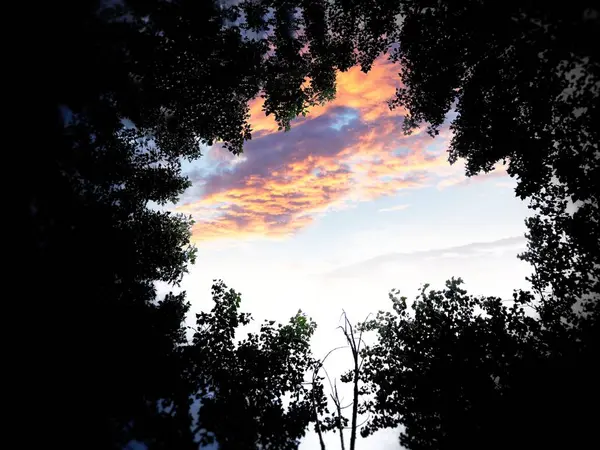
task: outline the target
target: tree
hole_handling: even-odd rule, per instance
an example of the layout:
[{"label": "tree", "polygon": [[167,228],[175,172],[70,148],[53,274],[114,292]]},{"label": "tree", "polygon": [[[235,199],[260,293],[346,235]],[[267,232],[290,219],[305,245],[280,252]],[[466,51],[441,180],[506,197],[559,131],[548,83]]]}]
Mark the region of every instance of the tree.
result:
[{"label": "tree", "polygon": [[[475,1],[432,6],[423,2],[245,0],[234,4],[190,0],[112,1],[91,0],[48,3],[40,8],[40,36],[28,59],[46,62],[31,89],[35,100],[25,116],[41,142],[26,142],[31,182],[26,186],[30,215],[25,255],[36,282],[26,283],[27,308],[35,308],[36,354],[25,367],[38,374],[40,364],[47,369],[37,381],[56,411],[39,434],[62,446],[79,446],[82,441],[101,448],[119,447],[129,438],[131,422],[143,434],[154,431],[156,402],[184,395],[174,391],[182,369],[178,364],[186,305],[183,294],[157,299],[155,281],[177,284],[195,257],[189,242],[189,219],[155,208],[176,200],[189,184],[181,172],[181,160],[201,157],[200,145],[218,143],[238,154],[252,134],[248,121],[248,101],[263,95],[265,112],[273,115],[282,129],[312,105],[331,99],[335,93],[335,72],[360,63],[364,71],[392,41],[402,43],[391,54],[399,63],[405,85],[395,103],[408,108],[407,129],[422,121],[430,122],[433,135],[453,104],[458,114],[450,157],[466,157],[470,173],[489,169],[496,160],[508,159],[511,173],[519,178],[519,194],[528,196],[542,213],[530,223],[531,245],[524,257],[537,265],[536,287],[541,293],[548,284],[568,308],[585,293],[598,292],[597,129],[597,50],[592,44],[597,33],[597,14],[580,1],[567,13],[558,7],[512,2],[495,5]],[[574,215],[564,213],[568,199],[583,203]],[[546,313],[563,317],[570,312],[557,307]]]},{"label": "tree", "polygon": [[329,1],[330,30],[334,40],[345,41],[355,49],[355,61],[368,73],[375,58],[386,52],[398,65],[402,86],[390,102],[390,108],[401,107],[407,111],[404,121],[405,133],[423,125],[433,137],[448,119],[453,133],[448,151],[451,164],[464,158],[467,176],[493,171],[496,163],[506,163],[509,174],[517,180],[516,195],[529,201],[536,214],[526,222],[531,236],[528,251],[521,256],[537,268],[531,280],[537,292],[551,291],[558,304],[570,307],[583,297],[600,297],[600,214],[598,198],[600,174],[600,140],[596,123],[600,122],[600,55],[594,43],[600,39],[599,10],[595,2],[577,0],[567,9],[545,2],[490,2],[479,0],[453,2],[354,0]]},{"label": "tree", "polygon": [[378,339],[376,344],[363,350],[364,366],[361,376],[371,392],[365,406],[374,414],[362,434],[369,434],[380,428],[405,426],[399,442],[410,449],[493,448],[548,448],[583,447],[594,439],[596,414],[590,412],[600,397],[596,380],[599,374],[594,362],[598,350],[597,337],[590,334],[594,328],[588,321],[581,326],[559,321],[550,322],[539,318],[535,313],[537,306],[531,293],[515,292],[511,307],[497,297],[473,297],[461,288],[462,279],[451,279],[441,291],[429,290],[425,287],[409,309],[406,297],[400,297],[397,290],[389,293],[394,312],[380,312],[376,318],[360,325],[366,331],[375,331]]},{"label": "tree", "polygon": [[[321,2],[305,2],[300,15],[292,14],[293,4],[279,1],[245,2],[223,6],[215,1],[114,1],[88,0],[40,4],[31,27],[40,33],[28,58],[45,63],[44,70],[34,69],[38,78],[31,88],[34,101],[27,110],[27,121],[40,139],[26,142],[31,182],[26,186],[29,215],[25,255],[35,280],[26,284],[27,307],[35,310],[36,355],[24,367],[24,372],[38,374],[40,365],[46,369],[34,379],[55,409],[38,434],[61,447],[85,446],[103,448],[121,448],[130,438],[156,433],[162,416],[155,403],[174,401],[182,395],[180,348],[185,343],[183,322],[188,306],[184,295],[171,295],[159,300],[154,285],[157,280],[177,285],[196,254],[190,243],[190,219],[164,211],[190,184],[181,171],[181,160],[201,157],[201,145],[218,143],[238,154],[251,133],[248,121],[248,101],[262,94],[266,112],[274,115],[283,129],[308,107],[334,96],[335,69],[342,66],[327,39]],[[29,385],[23,391],[23,406],[38,401]]]},{"label": "tree", "polygon": [[[365,392],[364,388],[360,386],[363,361],[362,356],[362,348],[365,344],[362,337],[364,330],[358,330],[352,325],[344,310],[343,315],[343,324],[337,327],[342,331],[347,345],[334,348],[327,353],[321,360],[315,362],[311,384],[315,387],[312,405],[315,421],[315,430],[318,436],[321,450],[325,450],[326,446],[323,437],[323,432],[332,431],[339,434],[340,444],[340,449],[344,450],[346,446],[344,435],[344,430],[349,430],[350,434],[349,449],[355,450],[357,431],[367,422],[365,420],[358,424],[359,413],[364,413],[365,409],[360,405],[360,398]],[[341,349],[349,349],[352,359],[352,368],[341,375],[340,381],[351,385],[352,390],[351,401],[346,404],[340,394],[336,379],[332,380],[325,367],[325,363],[329,356]],[[334,411],[330,413],[321,381],[327,378],[330,390],[329,397],[333,403]],[[343,410],[351,407],[351,420],[344,416]],[[319,376],[322,371],[326,377]]]},{"label": "tree", "polygon": [[[487,2],[475,0],[459,2],[362,2],[363,8],[351,2],[335,3],[351,11],[356,35],[389,51],[391,60],[398,62],[402,86],[389,106],[406,108],[404,127],[407,133],[424,124],[433,137],[449,118],[453,135],[448,153],[451,164],[463,157],[469,176],[491,171],[496,163],[507,163],[507,172],[517,180],[517,196],[528,199],[535,215],[527,220],[529,247],[521,257],[533,265],[532,285],[541,302],[536,307],[537,321],[531,324],[515,316],[510,319],[526,325],[528,338],[515,336],[507,324],[504,329],[483,328],[489,342],[499,337],[524,348],[503,391],[498,409],[518,418],[505,426],[515,434],[493,427],[495,411],[478,402],[479,397],[495,401],[488,381],[494,367],[482,372],[486,360],[499,356],[467,338],[483,319],[467,319],[485,306],[479,301],[464,309],[465,319],[456,326],[450,314],[456,306],[426,307],[432,323],[417,315],[414,320],[405,317],[388,326],[383,318],[376,326],[382,343],[371,351],[371,381],[381,395],[373,406],[378,414],[372,429],[404,423],[408,427],[403,439],[414,448],[468,446],[477,444],[477,436],[493,436],[493,442],[508,443],[501,436],[515,437],[520,429],[529,444],[537,446],[575,446],[591,436],[589,417],[578,413],[565,417],[563,410],[574,411],[586,403],[581,395],[598,398],[590,364],[597,356],[600,286],[599,142],[598,138],[600,67],[596,43],[599,33],[597,4],[578,0],[567,9],[541,2]],[[476,355],[477,366],[453,366],[459,379],[444,380],[447,366],[463,359],[465,348]],[[550,437],[535,436],[523,428],[522,423],[558,431]],[[460,305],[462,294],[443,292]],[[433,338],[444,329],[449,343]],[[457,329],[462,342],[457,345],[450,330]],[[571,386],[579,386],[586,394],[572,394]],[[369,46],[358,53],[369,61]],[[470,388],[459,380],[475,378]],[[504,313],[488,312],[489,317],[502,317]],[[432,328],[442,309],[441,323]],[[466,429],[474,424],[485,431]],[[374,379],[377,369],[386,374]],[[413,389],[416,401],[409,406]]]},{"label": "tree", "polygon": [[[529,199],[536,214],[526,222],[530,231],[529,249],[521,257],[535,266],[537,274],[531,279],[535,289],[541,292],[550,287],[554,296],[570,306],[585,295],[600,296],[600,238],[598,198],[600,176],[598,127],[594,124],[599,122],[600,53],[594,43],[600,36],[597,4],[577,0],[566,9],[548,3],[511,1],[503,3],[474,0],[433,5],[429,2],[396,2],[389,14],[401,14],[402,22],[388,38],[398,43],[389,56],[398,63],[403,86],[391,102],[392,107],[400,106],[409,110],[403,126],[407,132],[426,122],[431,135],[436,135],[452,109],[456,113],[451,125],[453,135],[449,149],[450,163],[465,158],[468,176],[491,171],[497,162],[507,163],[508,174],[517,179],[516,195]],[[574,202],[576,210],[573,214],[566,207]]]},{"label": "tree", "polygon": [[321,402],[318,394],[323,392],[320,383],[306,385],[305,378],[315,363],[310,351],[310,339],[317,325],[300,311],[285,325],[277,324],[273,321],[266,321],[261,325],[259,333],[252,333],[237,342],[240,327],[248,325],[252,319],[249,314],[238,312],[242,296],[219,281],[213,285],[212,291],[215,304],[210,313],[197,313],[197,326],[191,345],[185,349],[190,362],[189,370],[192,392],[201,405],[196,430],[201,442],[207,443],[215,439],[221,449],[296,449],[309,424],[314,421],[313,400]]},{"label": "tree", "polygon": [[[243,328],[252,322],[251,314],[240,312],[241,295],[218,280],[212,285],[213,309],[196,314],[196,325],[192,339],[188,342],[183,335],[174,340],[180,344],[172,352],[170,359],[158,363],[173,366],[167,373],[172,376],[137,388],[147,403],[139,416],[132,415],[136,409],[126,409],[128,425],[117,443],[123,448],[134,440],[151,449],[196,449],[203,445],[215,442],[223,449],[254,449],[258,448],[295,449],[313,419],[312,400],[322,402],[322,385],[318,382],[307,385],[304,380],[315,362],[310,351],[310,339],[317,325],[300,311],[285,325],[265,320],[258,333],[248,333],[246,337],[240,336]],[[166,372],[158,365],[153,377]],[[160,321],[155,319],[141,322],[156,324]],[[168,341],[159,331],[158,336]]]}]

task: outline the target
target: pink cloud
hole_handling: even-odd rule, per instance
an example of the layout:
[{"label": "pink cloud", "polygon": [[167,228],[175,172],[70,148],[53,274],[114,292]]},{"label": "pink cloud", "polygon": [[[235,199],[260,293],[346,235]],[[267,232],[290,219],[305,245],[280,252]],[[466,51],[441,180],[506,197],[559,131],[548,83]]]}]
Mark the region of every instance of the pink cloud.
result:
[{"label": "pink cloud", "polygon": [[264,237],[281,238],[291,235],[312,223],[321,214],[330,210],[395,194],[404,190],[436,185],[441,177],[452,175],[457,171],[449,171],[445,149],[450,136],[447,128],[434,140],[421,130],[407,137],[402,132],[402,110],[390,111],[386,103],[399,84],[396,67],[386,60],[378,60],[369,74],[364,74],[356,68],[338,75],[338,93],[335,101],[313,109],[307,117],[295,121],[290,132],[278,132],[270,117],[262,116],[260,100],[250,105],[254,136],[247,144],[241,160],[225,152],[217,146],[207,155],[218,169],[207,175],[192,177],[195,186],[176,209],[194,216],[193,240],[199,241],[230,237]]}]

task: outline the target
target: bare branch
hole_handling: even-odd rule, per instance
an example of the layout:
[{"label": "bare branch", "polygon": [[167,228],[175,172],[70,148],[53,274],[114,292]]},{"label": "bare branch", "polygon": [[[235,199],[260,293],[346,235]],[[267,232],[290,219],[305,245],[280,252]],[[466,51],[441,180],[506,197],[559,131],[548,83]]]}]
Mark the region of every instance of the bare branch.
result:
[{"label": "bare branch", "polygon": [[369,410],[367,418],[364,421],[357,425],[358,428],[361,428],[370,418],[371,413]]},{"label": "bare branch", "polygon": [[322,367],[327,358],[334,352],[338,350],[343,349],[349,347],[346,345],[344,346],[337,347],[329,351],[321,360],[319,366]]}]

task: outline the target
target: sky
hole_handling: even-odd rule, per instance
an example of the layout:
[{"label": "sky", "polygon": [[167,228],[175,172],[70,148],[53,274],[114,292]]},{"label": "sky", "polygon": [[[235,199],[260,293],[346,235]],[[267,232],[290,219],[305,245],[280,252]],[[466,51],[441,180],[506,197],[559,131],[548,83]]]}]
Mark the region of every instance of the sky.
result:
[{"label": "sky", "polygon": [[[260,99],[251,104],[252,141],[247,142],[243,156],[234,156],[217,146],[205,149],[203,158],[183,167],[193,184],[173,210],[194,217],[193,240],[198,249],[197,261],[182,282],[194,311],[211,309],[210,287],[213,279],[223,279],[227,285],[242,293],[242,309],[252,313],[259,324],[264,318],[286,322],[301,308],[319,324],[313,343],[313,352],[320,357],[344,341],[337,327],[343,310],[354,323],[365,319],[368,314],[390,308],[388,293],[394,287],[412,299],[424,282],[441,289],[446,278],[462,276],[469,293],[509,297],[514,289],[528,287],[525,278],[532,270],[515,256],[525,248],[524,220],[528,212],[526,205],[514,196],[514,184],[501,166],[489,174],[467,179],[461,161],[450,167],[446,152],[451,134],[447,123],[434,140],[422,128],[406,137],[401,130],[404,110],[390,111],[386,103],[400,83],[395,66],[381,58],[366,75],[357,68],[338,74],[336,101],[312,109],[308,116],[294,121],[290,132],[279,132],[272,118],[264,116]],[[389,430],[357,443],[365,448],[399,449],[397,430]],[[350,360],[339,354],[328,361],[329,373],[337,377]],[[299,448],[306,450],[318,449],[316,437],[309,435]],[[335,446],[337,434],[328,437]]]}]

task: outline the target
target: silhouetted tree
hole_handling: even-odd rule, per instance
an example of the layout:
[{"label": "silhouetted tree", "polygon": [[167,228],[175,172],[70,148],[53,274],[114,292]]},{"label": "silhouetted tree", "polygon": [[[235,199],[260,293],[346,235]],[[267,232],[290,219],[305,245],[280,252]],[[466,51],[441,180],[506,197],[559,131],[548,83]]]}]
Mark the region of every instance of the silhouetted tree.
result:
[{"label": "silhouetted tree", "polygon": [[[350,434],[349,449],[354,450],[356,446],[357,431],[365,424],[366,420],[359,421],[359,413],[368,412],[360,402],[360,397],[365,393],[365,389],[360,385],[363,361],[362,350],[365,344],[362,337],[364,329],[359,330],[350,322],[345,311],[342,315],[344,324],[338,327],[342,332],[346,341],[346,345],[332,349],[320,360],[316,362],[313,368],[312,383],[315,387],[312,404],[315,420],[315,430],[318,437],[321,450],[326,450],[323,433],[329,431],[339,434],[340,444],[340,449],[345,450],[346,446],[344,431],[348,430]],[[352,389],[351,400],[346,403],[338,390],[337,379],[332,380],[324,365],[326,361],[334,352],[347,349],[351,352],[352,368],[341,375],[339,380],[350,385]],[[329,386],[329,397],[333,404],[334,411],[330,412],[323,390],[323,385],[321,381],[327,379]],[[344,414],[344,410],[351,408],[351,417],[350,421]],[[322,371],[326,377],[319,376]]]},{"label": "silhouetted tree", "polygon": [[381,428],[405,426],[399,442],[409,449],[502,448],[582,448],[594,441],[597,415],[593,410],[599,399],[597,358],[598,352],[597,325],[587,320],[576,326],[569,322],[540,320],[538,307],[530,293],[516,292],[510,306],[497,297],[473,297],[461,288],[462,280],[451,279],[441,291],[424,289],[409,309],[407,299],[394,290],[390,294],[394,312],[380,312],[376,318],[360,325],[366,331],[376,331],[378,342],[362,352],[365,360],[361,376],[372,394],[365,406],[374,414],[362,433],[367,435]]},{"label": "silhouetted tree", "polygon": [[283,129],[309,106],[332,98],[338,64],[328,39],[321,2],[306,2],[297,15],[290,2],[144,1],[69,0],[40,5],[31,28],[40,32],[29,58],[39,58],[38,81],[30,86],[35,98],[26,119],[39,138],[32,141],[27,164],[31,174],[26,190],[29,213],[25,254],[34,280],[24,287],[34,311],[35,356],[24,366],[27,373],[42,373],[35,381],[54,410],[38,431],[48,446],[120,448],[137,434],[156,447],[171,448],[184,437],[164,434],[155,442],[150,438],[161,415],[156,403],[174,401],[187,394],[180,374],[187,370],[180,355],[185,333],[182,322],[188,307],[183,294],[157,298],[155,281],[178,284],[196,254],[190,243],[190,219],[164,210],[190,185],[181,172],[181,160],[201,157],[201,144],[220,142],[235,154],[242,151],[243,142],[251,137],[248,121],[248,101],[262,94],[266,112],[274,115]]},{"label": "silhouetted tree", "polygon": [[529,249],[521,257],[537,269],[531,281],[538,292],[551,290],[555,307],[569,308],[582,297],[600,297],[600,213],[598,199],[600,172],[599,121],[600,55],[596,43],[600,38],[600,9],[596,2],[583,0],[570,3],[568,8],[547,2],[465,0],[450,2],[399,0],[329,1],[332,38],[345,40],[355,48],[355,60],[367,72],[376,57],[385,52],[397,63],[402,84],[389,106],[406,108],[404,128],[407,133],[423,125],[433,137],[447,120],[451,120],[452,139],[448,150],[450,163],[464,158],[468,176],[492,171],[496,163],[506,163],[509,174],[517,180],[516,194],[529,201],[536,214],[526,221],[530,232]]},{"label": "silhouetted tree", "polygon": [[536,214],[526,222],[530,231],[529,249],[521,256],[537,269],[532,281],[537,291],[552,290],[552,295],[568,308],[584,295],[600,296],[600,213],[598,200],[600,173],[599,105],[600,57],[596,43],[600,38],[599,8],[595,2],[575,1],[566,8],[546,2],[491,2],[472,0],[434,4],[426,1],[389,2],[388,21],[395,12],[402,16],[401,24],[388,37],[389,42],[399,42],[391,51],[390,58],[398,62],[403,85],[390,105],[408,109],[403,128],[408,132],[426,122],[430,134],[435,135],[452,110],[454,114],[450,128],[453,133],[449,149],[450,163],[464,157],[468,176],[490,171],[497,162],[505,162],[510,175],[517,180],[516,195],[528,199]]},{"label": "silhouetted tree", "polygon": [[[295,449],[314,417],[312,407],[313,401],[323,402],[321,382],[305,383],[305,379],[315,362],[310,353],[310,339],[317,325],[299,311],[285,326],[269,320],[262,324],[259,331],[242,336],[243,328],[252,322],[251,314],[240,312],[241,295],[219,280],[214,282],[212,289],[213,307],[210,312],[198,312],[193,339],[188,343],[180,342],[171,360],[162,362],[173,364],[175,378],[156,381],[155,385],[145,386],[141,393],[147,396],[151,393],[155,394],[155,401],[148,405],[139,423],[132,416],[120,448],[133,441],[155,449],[198,449],[202,445],[216,442],[221,449]],[[151,391],[158,386],[162,391]]]},{"label": "silhouetted tree", "polygon": [[[598,95],[597,12],[584,2],[571,3],[569,10],[538,3],[466,1],[432,5],[427,2],[245,0],[240,2],[150,0],[68,0],[41,6],[43,31],[29,59],[44,56],[44,65],[31,89],[36,97],[24,118],[38,137],[27,155],[31,177],[26,189],[29,213],[25,254],[34,280],[23,287],[34,311],[35,354],[23,365],[53,409],[38,431],[48,446],[120,448],[137,435],[156,449],[192,445],[183,413],[172,417],[156,404],[179,404],[190,397],[191,369],[182,322],[188,308],[183,294],[157,299],[155,281],[177,284],[194,258],[189,219],[163,210],[190,185],[181,172],[181,160],[199,158],[201,146],[220,142],[235,154],[242,151],[244,141],[251,138],[247,102],[262,95],[266,114],[273,114],[282,130],[311,106],[334,98],[335,72],[359,63],[366,72],[379,54],[398,41],[390,56],[399,62],[404,85],[393,104],[407,107],[406,130],[426,121],[434,135],[453,106],[457,110],[450,158],[466,157],[469,174],[489,170],[496,161],[508,160],[510,173],[519,179],[518,195],[531,198],[539,214],[529,220],[530,246],[524,258],[535,265],[534,287],[541,293],[550,285],[552,294],[541,314],[544,328],[561,330],[565,321],[583,337],[595,336],[596,322],[583,316],[597,317],[598,271],[598,129]],[[274,445],[293,445],[305,418],[301,406],[297,425],[289,425],[288,438],[274,437],[258,425],[248,433]],[[589,297],[588,301],[577,315],[571,315],[573,303]],[[570,200],[578,204],[574,215],[565,210]],[[217,428],[218,439],[227,445],[226,431]]]},{"label": "silhouetted tree", "polygon": [[[352,10],[357,36],[366,35],[367,42],[382,42],[379,48],[390,49],[390,58],[398,63],[402,86],[389,106],[406,108],[404,128],[407,133],[424,124],[434,137],[446,120],[451,119],[450,163],[464,158],[468,176],[491,171],[496,163],[505,162],[509,174],[517,180],[516,195],[529,200],[535,215],[528,219],[528,250],[520,257],[533,265],[532,285],[541,300],[535,307],[536,319],[524,317],[518,310],[507,312],[494,306],[499,300],[470,299],[452,283],[445,292],[431,293],[416,304],[415,316],[410,318],[396,299],[397,320],[384,315],[370,325],[379,331],[380,344],[369,350],[371,365],[366,375],[379,394],[372,406],[377,414],[371,429],[403,423],[407,428],[402,441],[411,448],[502,447],[578,447],[593,437],[593,424],[587,411],[599,397],[593,364],[598,358],[600,278],[600,213],[598,199],[600,188],[599,109],[600,63],[597,42],[600,36],[599,9],[595,2],[577,1],[565,7],[543,2],[490,2],[471,0],[459,2],[396,1],[384,2],[339,2],[341,9]],[[506,376],[498,364],[508,364]],[[498,377],[501,385],[489,384]]]},{"label": "silhouetted tree", "polygon": [[239,341],[240,327],[250,324],[250,314],[238,312],[242,296],[219,281],[213,285],[213,298],[215,304],[211,312],[197,314],[197,325],[192,344],[186,350],[190,365],[190,374],[195,397],[201,404],[196,428],[199,439],[204,443],[216,440],[221,449],[296,449],[309,424],[314,421],[312,402],[322,391],[320,383],[306,384],[305,379],[314,364],[310,349],[310,339],[317,325],[300,311],[285,326],[268,320],[262,324],[258,333],[251,333]]}]

